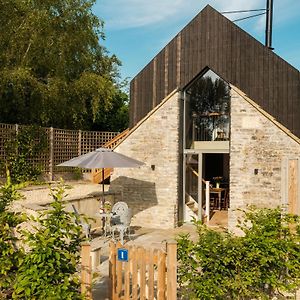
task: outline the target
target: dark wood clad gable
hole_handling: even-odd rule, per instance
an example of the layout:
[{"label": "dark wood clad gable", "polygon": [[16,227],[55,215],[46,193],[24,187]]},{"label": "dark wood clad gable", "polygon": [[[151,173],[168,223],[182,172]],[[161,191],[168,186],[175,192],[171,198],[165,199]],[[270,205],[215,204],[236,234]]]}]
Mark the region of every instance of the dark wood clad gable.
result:
[{"label": "dark wood clad gable", "polygon": [[176,88],[182,89],[203,70],[208,67],[224,79],[236,86],[260,105],[264,109],[300,138],[300,72],[278,56],[236,25],[208,5],[173,39],[158,54],[131,82],[130,126],[134,125]]}]

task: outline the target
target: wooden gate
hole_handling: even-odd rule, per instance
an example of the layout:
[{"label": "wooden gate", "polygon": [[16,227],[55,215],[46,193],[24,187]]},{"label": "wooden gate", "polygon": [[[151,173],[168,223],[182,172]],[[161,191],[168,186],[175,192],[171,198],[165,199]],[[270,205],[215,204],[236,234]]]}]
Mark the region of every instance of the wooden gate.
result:
[{"label": "wooden gate", "polygon": [[[112,242],[110,244],[110,256],[109,273],[111,285],[111,299],[114,300],[124,299],[125,300],[130,299],[134,300],[139,299],[148,300],[152,300],[156,299],[161,300],[165,299],[172,300],[177,299],[177,243],[166,243],[166,249],[145,249],[145,248],[132,245],[128,246],[127,245],[123,246],[119,242],[116,244]],[[126,260],[128,261],[122,261],[118,257],[118,251],[124,249],[127,255]]]}]

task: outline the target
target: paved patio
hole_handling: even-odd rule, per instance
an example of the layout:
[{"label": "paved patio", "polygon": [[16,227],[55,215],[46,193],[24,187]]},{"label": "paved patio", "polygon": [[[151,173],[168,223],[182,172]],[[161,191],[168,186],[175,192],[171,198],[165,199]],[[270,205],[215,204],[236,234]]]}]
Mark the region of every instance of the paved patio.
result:
[{"label": "paved patio", "polygon": [[[138,228],[134,228],[134,232],[131,237],[131,240],[127,243],[133,243],[136,245],[140,245],[146,248],[152,247],[157,248],[163,247],[166,241],[174,240],[180,233],[190,233],[192,238],[196,238],[195,228],[193,225],[185,224],[183,226],[173,229],[163,230],[165,229]],[[92,242],[92,248],[101,248],[100,255],[100,260],[101,262],[94,273],[93,286],[93,299],[101,300],[102,299],[109,299],[108,296],[109,291],[108,286],[108,277],[109,243],[110,239],[99,236],[95,236]],[[43,205],[47,204],[52,200],[49,196],[49,187],[38,186],[36,187],[29,187],[22,192],[25,197],[24,199],[15,203],[12,208],[15,211],[26,211],[29,215],[37,213]],[[72,202],[77,200],[97,198],[101,197],[101,193],[99,185],[86,182],[67,182],[73,186],[73,189],[68,190],[68,197],[65,199]],[[222,230],[227,227],[227,211],[215,211],[212,215],[209,226],[217,230]],[[104,189],[108,191],[108,184]],[[80,209],[83,209],[82,204]]]},{"label": "paved patio", "polygon": [[[181,233],[189,233],[192,239],[196,239],[197,235],[195,230],[195,226],[188,224],[184,224],[183,226],[173,229],[164,230],[162,229],[140,228],[136,229],[134,233],[131,236],[131,240],[126,243],[131,244],[140,245],[146,248],[150,247],[157,248],[163,247],[167,241],[173,241]],[[93,293],[93,299],[102,300],[109,299],[109,280],[108,276],[109,260],[109,243],[110,239],[108,238],[96,237],[92,243],[92,248],[101,245],[101,255],[100,259],[101,263],[94,275],[92,295]],[[227,227],[227,211],[216,211],[210,221],[210,227],[220,231]]]}]

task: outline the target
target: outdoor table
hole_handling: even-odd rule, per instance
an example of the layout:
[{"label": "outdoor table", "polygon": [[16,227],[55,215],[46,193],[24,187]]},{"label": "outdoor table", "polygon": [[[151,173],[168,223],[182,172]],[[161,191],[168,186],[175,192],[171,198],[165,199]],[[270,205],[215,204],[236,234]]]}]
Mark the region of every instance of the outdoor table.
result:
[{"label": "outdoor table", "polygon": [[108,228],[110,220],[110,219],[112,215],[112,213],[110,212],[106,213],[102,212],[101,214],[101,212],[97,212],[95,215],[96,217],[100,217],[102,220],[103,221],[102,225],[102,229],[105,235],[106,237],[107,235]]}]

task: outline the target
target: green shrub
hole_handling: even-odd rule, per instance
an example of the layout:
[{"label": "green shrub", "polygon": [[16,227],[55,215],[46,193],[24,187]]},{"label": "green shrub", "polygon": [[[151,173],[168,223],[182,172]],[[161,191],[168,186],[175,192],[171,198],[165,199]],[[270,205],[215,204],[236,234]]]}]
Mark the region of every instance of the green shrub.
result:
[{"label": "green shrub", "polygon": [[21,223],[24,219],[23,215],[18,214],[8,211],[9,206],[12,202],[21,198],[20,194],[17,191],[18,186],[11,184],[9,173],[7,173],[7,181],[5,185],[0,188],[0,299],[10,299],[13,291],[13,286],[15,282],[16,274],[17,273],[19,260],[23,257],[24,253],[22,247],[17,247],[18,240],[15,235],[15,229],[17,225]]},{"label": "green shrub", "polygon": [[30,246],[30,251],[25,255],[20,264],[14,288],[13,299],[82,299],[79,289],[79,278],[76,267],[79,265],[79,257],[80,244],[82,240],[81,235],[81,227],[74,222],[76,215],[65,211],[62,200],[65,195],[65,188],[62,184],[52,190],[52,196],[54,200],[50,205],[50,209],[34,220],[35,224],[35,232],[24,232],[25,242]]},{"label": "green shrub", "polygon": [[218,232],[208,229],[205,225],[195,222],[198,234],[198,240],[194,243],[188,235],[181,235],[178,239],[178,253],[179,267],[178,272],[181,296],[184,299],[272,299],[275,295],[284,299],[283,292],[294,292],[300,285],[300,220],[298,216],[294,216],[284,213],[279,209],[264,209],[258,210],[251,208],[245,213],[245,218],[239,223],[239,227],[243,232],[244,236],[235,236],[229,233]]}]

